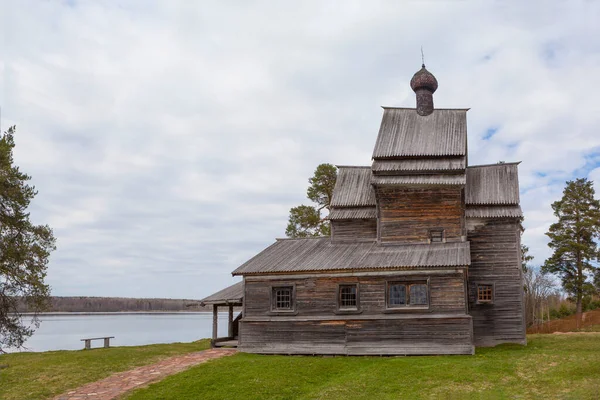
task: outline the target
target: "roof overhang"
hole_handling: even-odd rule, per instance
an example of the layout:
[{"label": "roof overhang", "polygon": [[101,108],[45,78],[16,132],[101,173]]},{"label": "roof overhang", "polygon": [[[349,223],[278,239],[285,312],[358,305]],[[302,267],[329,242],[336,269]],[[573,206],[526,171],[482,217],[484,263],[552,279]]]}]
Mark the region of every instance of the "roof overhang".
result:
[{"label": "roof overhang", "polygon": [[328,238],[280,239],[235,270],[232,275],[260,275],[298,273],[312,273],[340,271],[378,271],[424,269],[431,269],[467,266],[471,264],[469,242],[438,243],[432,244],[389,244],[381,245],[374,241],[339,242]]},{"label": "roof overhang", "polygon": [[242,281],[221,290],[201,300],[200,301],[201,306],[210,305],[226,305],[241,306],[243,303],[243,294],[244,292],[243,281]]}]

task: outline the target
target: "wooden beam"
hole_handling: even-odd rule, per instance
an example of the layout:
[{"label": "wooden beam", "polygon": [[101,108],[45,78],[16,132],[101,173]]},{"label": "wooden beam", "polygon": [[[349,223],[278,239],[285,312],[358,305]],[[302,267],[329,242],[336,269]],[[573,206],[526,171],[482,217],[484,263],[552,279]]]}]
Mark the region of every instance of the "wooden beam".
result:
[{"label": "wooden beam", "polygon": [[233,337],[233,305],[229,305],[228,320],[228,337]]},{"label": "wooden beam", "polygon": [[301,317],[293,316],[252,316],[244,317],[244,322],[269,322],[273,321],[286,322],[312,322],[335,321],[372,321],[395,320],[406,320],[410,321],[423,320],[472,320],[471,315],[465,314],[444,314],[422,313],[418,314],[402,312],[395,313],[372,315],[353,314],[351,315],[321,315]]},{"label": "wooden beam", "polygon": [[335,272],[324,272],[314,271],[314,273],[305,273],[299,274],[295,273],[263,275],[247,275],[243,278],[248,282],[268,280],[282,280],[295,279],[318,278],[349,277],[360,277],[364,276],[368,277],[389,276],[431,275],[449,275],[462,274],[464,270],[469,266],[458,266],[456,267],[442,267],[438,269],[421,269],[413,267],[406,269],[399,269],[388,271]]},{"label": "wooden beam", "polygon": [[213,305],[213,322],[212,339],[211,343],[213,347],[218,335],[218,307],[215,303],[215,305]]}]

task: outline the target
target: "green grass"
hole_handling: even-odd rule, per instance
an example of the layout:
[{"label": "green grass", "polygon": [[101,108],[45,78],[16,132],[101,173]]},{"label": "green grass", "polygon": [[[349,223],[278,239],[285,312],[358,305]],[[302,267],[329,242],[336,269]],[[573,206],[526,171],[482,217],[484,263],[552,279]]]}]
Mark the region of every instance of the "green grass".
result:
[{"label": "green grass", "polygon": [[132,393],[127,400],[152,399],[343,399],[461,399],[465,398],[484,399],[600,399],[600,334],[572,334],[567,335],[529,335],[529,346],[503,345],[492,348],[478,348],[475,356],[386,357],[329,357],[273,356],[239,354],[202,364]]},{"label": "green grass", "polygon": [[[600,399],[600,334],[528,335],[529,346],[504,345],[493,348],[478,348],[475,356],[386,357],[330,357],[270,356],[239,354],[202,364],[131,394],[127,400],[152,399],[390,399],[404,398],[461,399],[466,398],[491,399]],[[0,364],[8,364],[9,368],[0,370],[0,400],[26,399],[45,399],[120,371],[155,362],[163,358],[208,348],[208,340],[202,342],[73,351],[10,354],[0,356]]]},{"label": "green grass", "polygon": [[0,365],[5,364],[10,366],[5,369],[0,369],[0,399],[6,400],[27,399],[45,399],[62,393],[68,390],[106,377],[114,373],[157,362],[162,359],[170,356],[203,350],[209,347],[209,340],[203,340],[198,342],[188,343],[163,344],[144,346],[103,348],[75,351],[61,351],[30,353],[17,353],[0,355]]}]

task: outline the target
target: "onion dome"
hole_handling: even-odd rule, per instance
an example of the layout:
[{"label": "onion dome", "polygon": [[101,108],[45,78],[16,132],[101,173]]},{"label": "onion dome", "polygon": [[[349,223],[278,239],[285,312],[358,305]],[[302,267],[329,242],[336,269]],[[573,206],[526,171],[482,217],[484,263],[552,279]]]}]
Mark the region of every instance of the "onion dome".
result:
[{"label": "onion dome", "polygon": [[434,109],[433,98],[433,93],[438,89],[438,82],[434,75],[427,70],[423,64],[421,69],[415,73],[410,82],[411,87],[416,95],[416,112],[422,116],[427,116],[433,113]]},{"label": "onion dome", "polygon": [[412,90],[416,92],[419,89],[427,89],[433,93],[437,90],[438,86],[437,78],[426,69],[424,63],[421,69],[413,75],[410,84]]}]

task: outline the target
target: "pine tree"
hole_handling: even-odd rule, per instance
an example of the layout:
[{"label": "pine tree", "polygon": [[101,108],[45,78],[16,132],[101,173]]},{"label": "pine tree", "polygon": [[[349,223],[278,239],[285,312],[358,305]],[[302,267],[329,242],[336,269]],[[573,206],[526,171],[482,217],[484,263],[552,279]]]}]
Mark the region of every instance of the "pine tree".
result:
[{"label": "pine tree", "polygon": [[307,197],[312,201],[319,205],[319,210],[325,208],[329,209],[337,177],[337,168],[330,164],[325,163],[317,166],[313,176],[309,180],[310,185],[307,191]]},{"label": "pine tree", "polygon": [[291,208],[288,223],[286,230],[286,235],[293,238],[317,236],[326,236],[330,234],[330,227],[329,222],[321,218],[321,212],[325,207],[329,210],[335,184],[337,177],[337,168],[330,164],[319,164],[316,169],[313,176],[309,180],[310,185],[307,190],[307,197],[318,205],[312,206],[303,205]]},{"label": "pine tree", "polygon": [[293,238],[301,238],[315,236],[324,236],[329,234],[329,226],[323,223],[318,209],[312,206],[301,205],[290,209],[289,221],[286,230],[286,236]]},{"label": "pine tree", "polygon": [[577,314],[581,313],[583,297],[593,290],[593,286],[587,279],[589,274],[598,274],[597,260],[600,255],[595,239],[600,238],[600,201],[594,198],[595,194],[592,182],[584,178],[568,181],[564,190],[562,199],[551,204],[558,222],[552,224],[546,234],[550,239],[549,247],[553,249],[553,255],[544,263],[543,270],[557,275],[561,278],[563,287],[575,300]]},{"label": "pine tree", "polygon": [[21,347],[26,339],[33,334],[33,329],[26,321],[22,321],[18,308],[19,303],[25,303],[29,312],[34,312],[33,325],[37,326],[37,312],[45,309],[49,301],[50,287],[44,283],[50,253],[55,249],[55,239],[49,226],[35,225],[30,222],[27,208],[37,193],[35,187],[27,184],[31,177],[21,171],[14,164],[13,156],[15,127],[13,126],[0,137],[0,350],[4,347]]},{"label": "pine tree", "polygon": [[528,271],[528,265],[534,258],[534,256],[530,255],[529,252],[529,247],[525,245],[521,245],[521,247],[522,269],[524,273]]}]

